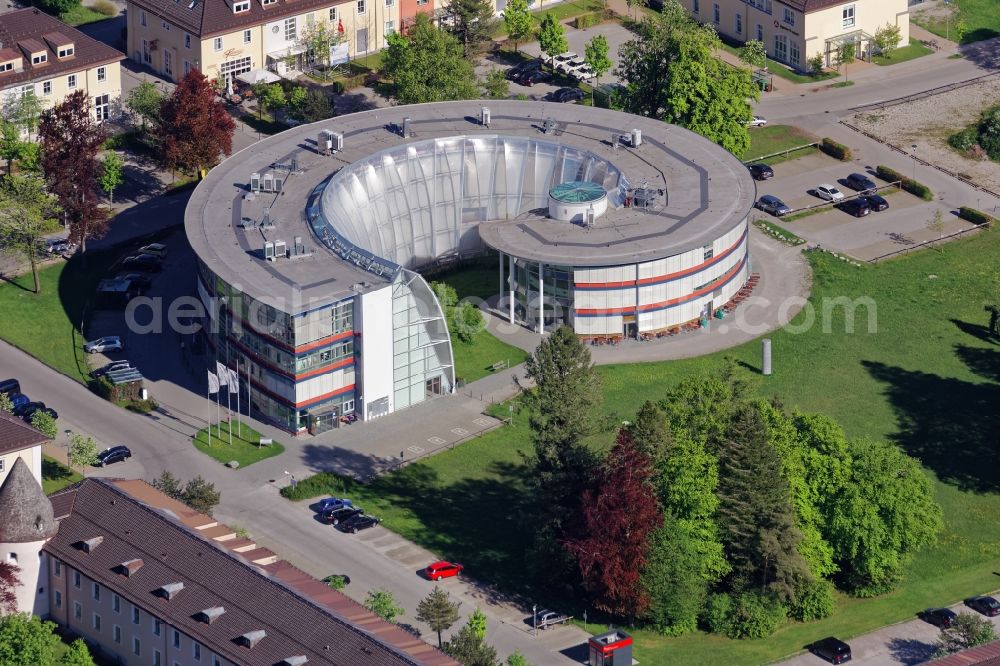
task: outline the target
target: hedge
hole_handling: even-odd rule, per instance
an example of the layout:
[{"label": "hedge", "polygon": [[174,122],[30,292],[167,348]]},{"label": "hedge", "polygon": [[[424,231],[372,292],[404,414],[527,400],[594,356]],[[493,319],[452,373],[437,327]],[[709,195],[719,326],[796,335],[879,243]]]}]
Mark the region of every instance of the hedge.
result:
[{"label": "hedge", "polygon": [[593,13],[583,14],[575,18],[575,23],[574,27],[577,29],[585,29],[589,27],[594,26],[602,22],[604,16],[599,12],[595,12]]},{"label": "hedge", "polygon": [[959,217],[977,225],[983,225],[990,227],[997,222],[997,219],[983,212],[973,208],[963,206],[959,208]]},{"label": "hedge", "polygon": [[883,165],[876,166],[876,174],[879,178],[888,182],[899,182],[902,189],[921,198],[926,201],[932,201],[934,197],[932,190],[924,184],[907,177],[892,169]]},{"label": "hedge", "polygon": [[823,138],[820,144],[820,149],[824,152],[833,157],[842,161],[850,161],[852,158],[852,151],[845,145],[828,138]]}]

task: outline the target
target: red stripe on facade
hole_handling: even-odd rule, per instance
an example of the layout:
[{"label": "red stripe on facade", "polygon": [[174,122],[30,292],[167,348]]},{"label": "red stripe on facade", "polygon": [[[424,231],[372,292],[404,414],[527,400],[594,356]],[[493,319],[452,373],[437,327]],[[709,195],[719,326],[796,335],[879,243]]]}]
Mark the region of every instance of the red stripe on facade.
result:
[{"label": "red stripe on facade", "polygon": [[350,392],[354,390],[356,384],[352,384],[345,387],[340,388],[328,393],[315,397],[303,402],[295,403],[295,408],[302,408],[321,402],[330,398]]},{"label": "red stripe on facade", "polygon": [[329,336],[313,342],[300,346],[296,346],[294,350],[296,354],[312,350],[353,336],[353,330],[349,330],[338,334]]},{"label": "red stripe on facade", "polygon": [[327,373],[352,365],[355,362],[353,356],[348,356],[333,364],[317,368],[295,376],[295,381],[300,381]]}]

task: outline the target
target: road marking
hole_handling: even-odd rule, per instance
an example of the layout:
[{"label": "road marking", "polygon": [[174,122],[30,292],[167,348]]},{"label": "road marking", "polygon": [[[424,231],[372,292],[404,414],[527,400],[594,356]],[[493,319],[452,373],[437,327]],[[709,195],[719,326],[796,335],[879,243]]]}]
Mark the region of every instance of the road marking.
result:
[{"label": "road marking", "polygon": [[494,423],[490,420],[485,418],[477,418],[473,421],[478,425],[484,427],[489,427]]},{"label": "road marking", "polygon": [[425,451],[425,449],[419,446],[413,445],[414,446],[407,447],[407,449],[406,450],[411,452],[414,454],[419,454]]},{"label": "road marking", "polygon": [[431,437],[426,440],[433,445],[438,446],[445,444],[447,442],[443,439],[435,436],[436,437]]},{"label": "road marking", "polygon": [[452,428],[451,432],[459,436],[465,436],[469,434],[469,431],[466,430],[462,428]]}]

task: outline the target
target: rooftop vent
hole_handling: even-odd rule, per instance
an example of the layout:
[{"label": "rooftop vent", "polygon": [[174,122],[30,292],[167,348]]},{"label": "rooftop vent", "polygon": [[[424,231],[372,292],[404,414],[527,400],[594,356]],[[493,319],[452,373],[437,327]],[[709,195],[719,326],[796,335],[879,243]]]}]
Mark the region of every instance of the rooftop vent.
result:
[{"label": "rooftop vent", "polygon": [[412,136],[411,128],[412,120],[410,117],[404,117],[400,129],[402,138],[406,138]]},{"label": "rooftop vent", "polygon": [[482,125],[488,129],[490,125],[491,119],[491,113],[489,107],[482,107],[480,120]]},{"label": "rooftop vent", "polygon": [[300,666],[308,662],[308,658],[303,655],[299,655],[285,658],[281,663],[281,666]]},{"label": "rooftop vent", "polygon": [[143,560],[138,558],[123,562],[118,566],[119,572],[127,577],[130,577],[136,573],[144,564]]},{"label": "rooftop vent", "polygon": [[266,632],[263,630],[254,630],[246,633],[240,636],[237,640],[238,643],[243,646],[251,649],[264,638],[266,637]]},{"label": "rooftop vent", "polygon": [[555,121],[550,118],[546,118],[543,123],[542,130],[543,134],[550,134],[555,127]]},{"label": "rooftop vent", "polygon": [[79,549],[87,553],[92,553],[97,547],[103,543],[103,536],[97,536],[79,542]]},{"label": "rooftop vent", "polygon": [[221,606],[217,606],[202,610],[197,615],[198,619],[203,622],[210,625],[225,613],[225,609]]},{"label": "rooftop vent", "polygon": [[329,130],[321,130],[317,139],[317,145],[320,152],[324,154],[334,154],[342,151],[344,144],[344,138],[342,133],[336,132]]},{"label": "rooftop vent", "polygon": [[633,129],[630,137],[630,141],[632,148],[637,148],[641,146],[642,142],[642,134],[640,129]]},{"label": "rooftop vent", "polygon": [[165,599],[170,600],[175,597],[178,593],[184,589],[184,584],[181,582],[175,582],[164,585],[157,589],[156,593],[161,597]]}]

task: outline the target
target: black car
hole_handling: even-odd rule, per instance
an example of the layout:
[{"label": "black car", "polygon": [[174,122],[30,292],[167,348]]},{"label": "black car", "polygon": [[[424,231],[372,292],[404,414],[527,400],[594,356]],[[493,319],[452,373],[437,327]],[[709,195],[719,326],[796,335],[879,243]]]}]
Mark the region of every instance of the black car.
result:
[{"label": "black car", "polygon": [[126,257],[122,262],[121,267],[125,269],[144,272],[158,272],[162,270],[162,260],[158,257],[151,255],[142,254]]},{"label": "black car", "polygon": [[97,461],[95,466],[103,467],[110,464],[127,460],[133,455],[127,446],[121,445],[116,445],[100,452],[97,456]]},{"label": "black car", "polygon": [[851,660],[852,656],[850,646],[846,643],[834,637],[827,637],[810,645],[809,650],[819,657],[827,660],[834,664],[841,664]]},{"label": "black car", "polygon": [[753,178],[757,180],[766,180],[771,178],[774,176],[774,172],[771,166],[761,163],[753,163],[748,165],[748,168]]},{"label": "black car", "polygon": [[790,212],[790,208],[778,197],[771,195],[765,195],[760,198],[756,204],[757,208],[763,211],[779,217]]},{"label": "black car", "polygon": [[320,519],[324,522],[335,526],[342,522],[359,514],[363,513],[362,509],[352,506],[347,506],[325,511],[319,514]]},{"label": "black car", "polygon": [[22,391],[18,380],[12,378],[0,381],[0,393],[7,394],[8,396],[19,393]]},{"label": "black car", "polygon": [[135,272],[127,273],[119,274],[115,279],[122,280],[127,280],[133,285],[143,289],[147,289],[151,287],[152,283],[152,279],[148,276]]},{"label": "black car", "polygon": [[533,70],[523,74],[516,79],[516,82],[525,86],[532,86],[536,83],[546,82],[552,79],[552,74],[549,72],[541,70]]},{"label": "black car", "polygon": [[918,617],[928,623],[943,628],[950,628],[957,616],[954,612],[946,608],[930,608],[918,613]]},{"label": "black car", "polygon": [[575,102],[583,99],[585,95],[583,91],[578,88],[564,87],[553,92],[550,97],[551,101],[561,103]]},{"label": "black car", "polygon": [[991,617],[997,616],[1000,612],[1000,603],[994,598],[990,596],[976,596],[964,600],[964,604],[970,608],[984,615]]},{"label": "black car", "polygon": [[378,518],[360,513],[341,522],[336,527],[344,532],[358,533],[360,530],[370,528],[376,526],[380,521]]},{"label": "black car", "polygon": [[867,202],[870,209],[876,212],[885,210],[889,208],[889,204],[887,200],[881,196],[872,194],[865,197],[864,198]]},{"label": "black car", "polygon": [[865,175],[860,173],[851,173],[845,180],[846,185],[852,189],[863,192],[873,192],[877,189],[877,185],[869,178]]},{"label": "black car", "polygon": [[58,414],[54,409],[47,407],[44,402],[37,401],[39,402],[27,402],[20,410],[19,416],[25,421],[30,423],[32,418],[36,412],[44,412],[54,419],[58,419]]},{"label": "black car", "polygon": [[854,199],[846,200],[837,204],[840,209],[856,217],[860,217],[867,216],[871,211],[866,199],[862,197]]},{"label": "black car", "polygon": [[506,71],[505,75],[508,80],[516,80],[527,72],[541,69],[542,63],[541,59],[536,59],[523,62],[510,68]]}]

